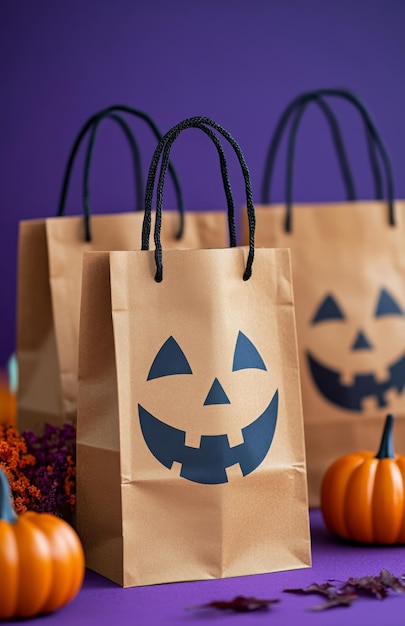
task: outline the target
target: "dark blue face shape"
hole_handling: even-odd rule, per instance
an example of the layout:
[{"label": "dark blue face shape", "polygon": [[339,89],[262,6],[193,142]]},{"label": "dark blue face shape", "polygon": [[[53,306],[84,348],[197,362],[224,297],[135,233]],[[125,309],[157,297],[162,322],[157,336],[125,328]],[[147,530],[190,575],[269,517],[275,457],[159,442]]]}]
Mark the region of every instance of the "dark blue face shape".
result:
[{"label": "dark blue face shape", "polygon": [[[389,404],[386,398],[387,392],[391,390],[401,393],[405,386],[405,353],[387,366],[387,378],[382,381],[377,380],[373,372],[358,373],[350,384],[341,383],[342,377],[341,372],[330,368],[323,364],[307,350],[306,355],[308,364],[314,383],[319,391],[326,399],[340,408],[351,411],[362,412],[363,402],[366,398],[375,397],[379,407],[384,408]],[[333,294],[328,294],[317,309],[311,321],[312,326],[334,320],[345,324],[346,316]],[[381,289],[377,301],[374,312],[375,319],[397,316],[404,317],[404,312],[393,296],[385,289]],[[375,348],[372,341],[363,328],[359,328],[354,337],[350,348],[353,352],[357,351],[372,352]]]},{"label": "dark blue face shape", "polygon": [[[231,447],[226,434],[201,436],[200,446],[197,448],[185,445],[186,432],[164,423],[139,404],[138,408],[141,428],[144,439],[150,451],[161,464],[170,469],[175,461],[182,466],[180,474],[184,479],[203,484],[219,484],[228,482],[226,469],[236,464],[240,465],[242,475],[246,476],[257,468],[267,455],[272,442],[276,426],[278,411],[278,392],[276,391],[264,412],[251,423],[242,429],[243,443]],[[154,359],[147,377],[148,381],[166,376],[193,375],[192,369],[185,354],[172,335],[162,346]],[[246,369],[268,370],[257,349],[244,333],[239,332],[231,365],[233,372]],[[219,379],[215,377],[206,394],[203,406],[221,405],[230,405],[232,401]]]}]

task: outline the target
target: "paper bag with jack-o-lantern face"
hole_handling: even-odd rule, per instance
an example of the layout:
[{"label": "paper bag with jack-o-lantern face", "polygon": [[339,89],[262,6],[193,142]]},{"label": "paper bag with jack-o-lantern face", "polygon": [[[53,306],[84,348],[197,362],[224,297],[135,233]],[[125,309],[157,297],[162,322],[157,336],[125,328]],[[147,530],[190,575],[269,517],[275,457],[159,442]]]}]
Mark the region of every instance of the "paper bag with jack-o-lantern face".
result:
[{"label": "paper bag with jack-o-lantern face", "polygon": [[[130,113],[145,120],[159,141],[161,135],[153,120],[143,112],[124,106],[108,108],[91,117],[79,133],[69,157],[63,184],[58,217],[23,221],[20,225],[19,253],[17,345],[19,369],[18,408],[18,424],[21,429],[30,429],[41,432],[45,422],[59,424],[76,421],[78,343],[82,263],[84,251],[140,249],[143,214],[141,210],[127,213],[89,216],[88,197],[88,177],[94,138],[103,119],[111,118],[122,126],[131,144],[134,160],[138,196],[142,181],[137,144],[128,125],[117,113]],[[171,169],[177,197],[179,211],[170,211],[165,222],[162,242],[165,248],[221,247],[228,245],[225,211],[197,212],[187,216],[182,233],[182,200],[177,178]],[[85,161],[84,198],[85,219],[81,216],[63,216],[64,203],[71,171],[76,154],[88,131],[90,135]]]},{"label": "paper bag with jack-o-lantern face", "polygon": [[[249,174],[238,145],[223,128],[214,125],[231,141],[243,166],[248,193],[251,237],[250,247],[202,250],[167,250],[123,252],[87,253],[84,258],[80,336],[77,453],[77,527],[85,548],[87,566],[122,585],[131,586],[187,580],[226,577],[305,567],[311,565],[302,417],[289,250],[254,250],[254,212],[251,198]],[[172,141],[182,129],[193,125],[212,135],[205,117],[183,121],[165,136],[159,149],[164,148],[162,173]],[[155,236],[159,229],[163,180],[161,173],[158,191]],[[148,202],[143,239],[147,242]]]},{"label": "paper bag with jack-o-lantern face", "polygon": [[[370,140],[380,149],[387,174],[388,202],[374,201],[355,201],[349,196],[349,202],[297,205],[291,210],[291,179],[288,183],[287,206],[256,206],[257,226],[256,245],[286,246],[291,248],[303,401],[310,505],[319,505],[321,479],[329,464],[337,458],[355,449],[377,450],[382,419],[387,412],[397,413],[396,447],[405,453],[405,202],[394,200],[389,163],[382,143],[363,105],[350,93],[338,90],[321,90],[318,95],[343,97],[357,106],[362,112]],[[288,171],[291,175],[295,135],[302,109],[298,109],[291,127]],[[310,101],[314,94],[308,93],[293,101],[281,118],[282,125],[295,107]],[[275,139],[281,135],[276,130]]]}]

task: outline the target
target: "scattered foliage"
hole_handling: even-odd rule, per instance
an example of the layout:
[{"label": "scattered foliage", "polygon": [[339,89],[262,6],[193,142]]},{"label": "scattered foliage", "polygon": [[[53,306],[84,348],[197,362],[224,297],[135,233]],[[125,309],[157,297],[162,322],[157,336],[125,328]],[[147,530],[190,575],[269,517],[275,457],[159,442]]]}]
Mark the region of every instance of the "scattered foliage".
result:
[{"label": "scattered foliage", "polygon": [[386,598],[389,594],[389,590],[399,593],[405,593],[405,582],[404,577],[399,578],[394,576],[387,570],[383,569],[378,576],[367,576],[359,578],[350,577],[346,582],[336,584],[335,581],[329,581],[321,584],[313,583],[306,588],[285,589],[284,591],[288,593],[303,594],[317,594],[326,597],[326,602],[311,608],[317,611],[332,608],[338,606],[349,606],[361,595],[367,595],[381,600]]},{"label": "scattered foliage", "polygon": [[14,502],[15,509],[19,513],[32,509],[39,503],[41,497],[41,493],[37,486],[28,478],[28,470],[36,464],[36,460],[34,455],[28,453],[26,442],[23,436],[12,426],[8,426],[0,425],[0,468],[4,470],[9,482]]},{"label": "scattered foliage", "polygon": [[391,590],[397,593],[405,593],[405,581],[392,575],[388,570],[383,569],[378,576],[369,576],[358,578],[349,578],[346,584],[360,592],[364,592],[379,599],[384,599],[388,596],[389,590]]},{"label": "scattered foliage", "polygon": [[38,436],[31,431],[25,431],[21,433],[13,426],[0,426],[0,466],[5,472],[9,481],[15,508],[18,514],[29,510],[39,512],[49,512],[60,516],[71,515],[75,508],[75,485],[76,467],[75,452],[76,434],[75,427],[70,424],[66,424],[60,428],[46,423],[42,436]]},{"label": "scattered foliage", "polygon": [[228,601],[218,600],[201,605],[186,607],[189,609],[215,609],[223,611],[244,612],[248,612],[266,609],[272,604],[278,603],[279,599],[258,599],[254,597],[237,596],[232,600]]}]

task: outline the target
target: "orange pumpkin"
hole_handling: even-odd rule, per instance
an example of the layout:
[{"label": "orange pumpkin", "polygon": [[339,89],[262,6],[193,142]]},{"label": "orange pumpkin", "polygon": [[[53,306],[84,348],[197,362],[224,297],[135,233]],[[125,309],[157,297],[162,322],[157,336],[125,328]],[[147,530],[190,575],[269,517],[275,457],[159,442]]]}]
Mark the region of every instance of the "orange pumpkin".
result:
[{"label": "orange pumpkin", "polygon": [[68,523],[55,516],[45,513],[26,512],[17,516],[11,503],[8,482],[4,472],[0,471],[0,619],[9,619],[15,617],[30,617],[39,613],[48,613],[60,608],[71,600],[81,587],[84,574],[84,553],[79,539],[76,533]]},{"label": "orange pumpkin", "polygon": [[0,424],[9,425],[14,425],[16,422],[16,395],[9,387],[8,379],[0,371]]},{"label": "orange pumpkin", "polygon": [[395,455],[393,450],[392,433],[395,415],[389,414],[386,419],[380,447],[377,455],[366,451],[361,451],[346,455],[334,462],[325,473],[321,489],[321,508],[325,524],[331,532],[343,538],[359,542],[385,544],[405,543],[405,456]]}]

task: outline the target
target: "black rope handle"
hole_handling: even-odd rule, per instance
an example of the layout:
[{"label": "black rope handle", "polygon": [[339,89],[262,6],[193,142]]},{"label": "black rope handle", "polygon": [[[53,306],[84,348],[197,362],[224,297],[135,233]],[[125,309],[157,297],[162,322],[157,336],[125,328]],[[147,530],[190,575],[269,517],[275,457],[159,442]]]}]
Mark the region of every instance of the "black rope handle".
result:
[{"label": "black rope handle", "polygon": [[[265,205],[271,203],[270,194],[271,183],[273,178],[275,161],[281,140],[290,117],[295,109],[298,109],[297,114],[306,108],[309,103],[313,101],[321,108],[325,115],[329,124],[332,136],[333,143],[337,154],[339,164],[345,184],[347,197],[349,201],[357,199],[349,164],[341,134],[340,128],[333,111],[323,99],[323,98],[316,95],[318,91],[305,92],[294,99],[285,109],[280,117],[272,137],[266,159],[262,182],[261,195],[262,201]],[[367,142],[370,161],[375,188],[375,195],[376,199],[383,199],[382,180],[379,164],[376,153],[376,148],[373,137],[371,136],[366,122],[364,121]]]},{"label": "black rope handle", "polygon": [[[225,155],[218,137],[208,127],[203,124],[196,124],[196,127],[200,129],[209,136],[216,146],[219,158],[221,174],[227,202],[228,212],[228,222],[230,246],[235,247],[237,243],[234,202],[230,184],[226,159]],[[160,248],[161,218],[161,214],[156,216],[156,229],[154,238],[156,246]],[[152,206],[153,193],[154,189],[154,184],[147,189],[146,195],[145,206]],[[149,243],[151,224],[149,217],[150,213],[148,211],[147,215],[148,241],[142,240],[143,249],[149,249]],[[164,148],[162,160],[165,164],[168,160],[168,151]],[[159,158],[152,164],[156,175]]]},{"label": "black rope handle", "polygon": [[[83,126],[76,137],[68,157],[68,159],[63,178],[58,207],[57,216],[62,216],[64,213],[67,195],[71,174],[76,156],[85,135],[100,115],[102,116],[108,113],[120,112],[129,114],[145,121],[159,142],[162,137],[162,133],[156,124],[149,115],[142,111],[128,106],[119,104],[117,105],[112,105],[102,110],[91,116]],[[177,175],[173,166],[169,163],[169,170],[175,190],[176,197],[179,214],[179,229],[176,235],[176,239],[182,239],[184,228],[184,205],[182,192]],[[90,224],[85,225],[85,235],[86,241],[90,241],[91,237]]]},{"label": "black rope handle", "polygon": [[[286,167],[285,193],[288,218],[286,222],[286,228],[287,232],[291,223],[291,219],[293,200],[293,186],[294,166],[296,145],[297,135],[300,123],[306,108],[309,103],[306,101],[297,111],[292,122],[288,140]],[[373,138],[368,129],[367,124],[365,124],[366,135],[369,148],[370,160],[374,170],[374,179],[376,183],[376,190],[379,200],[382,196],[382,183],[380,170],[375,150],[375,146]],[[333,113],[332,114],[337,126],[340,140],[342,142],[339,126]],[[356,194],[352,197],[348,195],[347,200],[350,201],[356,200]],[[326,104],[320,97],[315,102]],[[343,171],[343,162],[340,156],[339,160]],[[346,166],[350,174],[350,169],[346,158]],[[345,151],[343,141],[341,147]]]},{"label": "black rope handle", "polygon": [[[166,144],[163,152],[161,169],[158,182],[157,191],[157,200],[156,219],[154,235],[155,247],[155,257],[157,265],[157,271],[155,279],[159,282],[162,280],[163,265],[162,264],[162,250],[160,236],[162,214],[163,194],[163,190],[165,177],[169,160],[169,155],[172,144],[184,128],[176,132],[172,133]],[[237,243],[236,240],[236,234],[234,208],[233,203],[232,206],[228,211],[228,220],[230,236],[230,246],[235,247]],[[218,139],[215,134],[211,131],[203,124],[196,123],[191,127],[199,128],[209,136],[217,146]],[[227,171],[223,172],[223,163],[226,167],[226,161],[220,162],[223,179],[227,176]]]},{"label": "black rope handle", "polygon": [[102,121],[106,119],[111,119],[117,122],[121,127],[130,145],[133,161],[136,200],[135,207],[135,211],[141,211],[143,207],[144,185],[140,152],[138,144],[129,126],[123,118],[115,113],[108,112],[99,116],[93,124],[90,134],[85,156],[83,178],[83,209],[84,213],[86,241],[91,241],[90,222],[90,197],[89,184],[90,172],[95,140],[97,135],[98,129]]},{"label": "black rope handle", "polygon": [[[227,164],[225,155],[218,137],[208,127],[203,124],[196,124],[193,128],[199,128],[213,141],[217,149],[220,163],[220,167],[222,179],[227,201],[228,212],[227,210],[230,247],[236,247],[237,243],[235,216],[235,210],[233,197],[229,179]],[[156,215],[156,224],[154,234],[155,249],[161,250],[161,237],[162,209]],[[166,144],[163,152],[161,169],[166,173],[170,150],[174,139],[170,138]],[[159,174],[158,188],[161,181],[162,172]],[[163,189],[164,182],[162,182],[162,195]],[[164,181],[165,173],[162,177]]]},{"label": "black rope handle", "polygon": [[[333,142],[337,153],[338,161],[346,191],[347,200],[352,201],[356,200],[357,196],[355,185],[345,147],[342,137],[340,127],[332,108],[322,99],[320,98],[315,101],[324,113],[330,127]],[[298,130],[300,123],[307,108],[310,102],[305,102],[297,110],[292,123],[289,138],[289,146],[290,148],[294,130],[294,138]],[[296,142],[294,142],[293,151],[295,148]],[[291,162],[287,160],[288,164]]]},{"label": "black rope handle", "polygon": [[[321,89],[313,92],[308,92],[305,96],[308,100],[318,97],[336,97],[346,99],[357,108],[367,127],[367,133],[372,139],[379,151],[385,169],[387,188],[389,226],[395,226],[394,202],[394,188],[391,164],[387,152],[378,132],[366,107],[360,99],[355,94],[348,90],[344,89]],[[289,190],[289,197],[287,198],[285,228],[286,232],[291,232],[292,226],[292,173],[294,149],[298,125],[296,125],[291,130],[287,159],[288,159],[287,176],[286,188]]]},{"label": "black rope handle", "polygon": [[[198,128],[202,130],[212,138],[211,134],[206,127],[211,127],[218,131],[232,146],[236,154],[241,167],[245,183],[249,229],[249,251],[245,270],[242,279],[247,280],[251,277],[254,254],[254,243],[255,217],[250,174],[240,147],[231,134],[218,124],[209,118],[199,116],[184,120],[169,130],[159,143],[152,158],[148,176],[145,198],[145,213],[142,236],[142,250],[148,250],[151,225],[151,219],[152,201],[158,164],[163,151],[162,163],[157,186],[157,197],[155,230],[154,234],[156,271],[155,280],[161,282],[163,275],[162,250],[160,239],[160,233],[164,183],[169,160],[170,148],[181,132],[187,128]],[[234,215],[228,215],[228,220],[230,231],[231,248],[236,245],[236,239],[232,242],[232,224],[234,224]],[[228,174],[222,170],[223,166],[221,162],[222,179]]]}]

